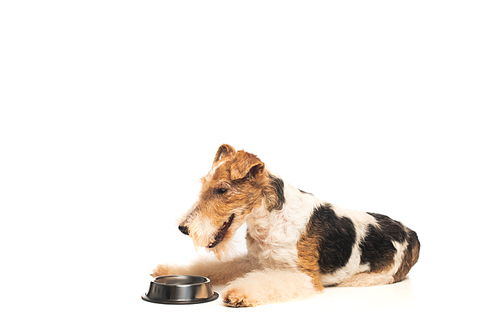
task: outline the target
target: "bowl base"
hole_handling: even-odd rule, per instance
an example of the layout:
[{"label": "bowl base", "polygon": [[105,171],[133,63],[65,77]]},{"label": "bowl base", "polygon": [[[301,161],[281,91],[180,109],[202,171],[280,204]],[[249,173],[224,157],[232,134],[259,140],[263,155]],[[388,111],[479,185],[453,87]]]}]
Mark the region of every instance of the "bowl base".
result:
[{"label": "bowl base", "polygon": [[145,293],[141,297],[143,300],[154,303],[165,304],[176,304],[180,305],[189,304],[195,304],[208,302],[216,300],[219,296],[217,292],[214,292],[213,296],[212,296],[208,298],[201,299],[183,300],[157,300],[149,298]]}]

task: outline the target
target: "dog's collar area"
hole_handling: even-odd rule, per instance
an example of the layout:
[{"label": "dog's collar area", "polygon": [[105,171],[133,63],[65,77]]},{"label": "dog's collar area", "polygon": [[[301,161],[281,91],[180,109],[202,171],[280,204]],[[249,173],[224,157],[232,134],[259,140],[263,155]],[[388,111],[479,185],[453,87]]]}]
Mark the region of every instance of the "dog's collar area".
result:
[{"label": "dog's collar area", "polygon": [[207,247],[210,248],[212,248],[216,246],[224,239],[225,235],[227,232],[232,223],[235,216],[235,214],[232,214],[227,222],[225,222],[219,230],[217,234],[214,238],[213,241],[211,241]]}]

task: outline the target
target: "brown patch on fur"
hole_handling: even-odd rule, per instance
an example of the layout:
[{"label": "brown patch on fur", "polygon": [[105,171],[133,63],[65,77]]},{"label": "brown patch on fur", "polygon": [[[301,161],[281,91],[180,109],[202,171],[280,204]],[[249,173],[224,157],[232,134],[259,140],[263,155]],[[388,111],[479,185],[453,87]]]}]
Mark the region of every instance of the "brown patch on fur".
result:
[{"label": "brown patch on fur", "polygon": [[305,273],[311,277],[315,288],[319,291],[322,291],[324,288],[321,282],[320,278],[319,253],[319,244],[317,239],[311,235],[306,231],[301,237],[297,243],[298,259],[297,263],[299,270]]},{"label": "brown patch on fur", "polygon": [[226,156],[234,154],[236,152],[234,148],[231,146],[227,144],[224,144],[220,146],[215,156],[213,163],[215,165],[218,161],[222,159]]},{"label": "brown patch on fur", "polygon": [[420,243],[417,234],[413,231],[409,231],[409,241],[401,264],[397,271],[393,277],[395,283],[403,280],[414,265],[418,261],[420,248]]},{"label": "brown patch on fur", "polygon": [[[269,183],[268,173],[265,173],[265,164],[255,155],[241,150],[237,151],[229,145],[225,144],[220,146],[213,161],[212,171],[206,176],[201,179],[202,187],[199,198],[198,215],[211,224],[213,230],[219,230],[230,218],[234,214],[234,219],[223,239],[218,245],[211,249],[220,258],[227,244],[227,240],[231,238],[239,227],[243,224],[244,218],[256,208],[262,205],[263,198]],[[196,245],[202,243],[204,236],[200,233],[199,241],[197,234],[191,235]]]},{"label": "brown patch on fur", "polygon": [[231,180],[240,180],[245,178],[254,179],[259,176],[262,175],[265,165],[256,155],[249,153],[240,150],[236,153],[233,161],[231,161],[231,167],[230,174]]}]

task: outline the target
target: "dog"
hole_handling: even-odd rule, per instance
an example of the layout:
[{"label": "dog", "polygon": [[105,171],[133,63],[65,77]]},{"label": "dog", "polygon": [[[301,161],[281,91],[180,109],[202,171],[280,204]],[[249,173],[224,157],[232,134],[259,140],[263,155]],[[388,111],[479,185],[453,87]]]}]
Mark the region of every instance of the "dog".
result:
[{"label": "dog", "polygon": [[[384,215],[345,209],[322,200],[285,182],[277,174],[266,169],[265,164],[255,155],[242,150],[236,151],[232,146],[225,144],[220,146],[215,156],[211,170],[201,179],[202,183],[199,199],[179,221],[179,230],[192,238],[194,245],[214,252],[218,260],[202,260],[183,266],[161,264],[152,272],[153,277],[176,274],[189,274],[206,276],[216,285],[228,285],[222,296],[224,303],[232,307],[250,307],[265,304],[308,298],[330,286],[353,287],[364,287],[395,283],[403,280],[419,258],[420,243],[416,233],[399,222]],[[247,226],[246,236],[247,254],[228,259],[231,253],[231,238],[245,222]]]}]

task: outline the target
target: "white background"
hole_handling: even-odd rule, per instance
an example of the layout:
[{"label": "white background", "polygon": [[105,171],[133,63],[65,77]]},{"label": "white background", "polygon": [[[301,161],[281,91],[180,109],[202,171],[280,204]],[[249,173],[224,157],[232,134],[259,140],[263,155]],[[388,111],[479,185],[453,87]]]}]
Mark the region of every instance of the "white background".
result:
[{"label": "white background", "polygon": [[[498,233],[499,173],[500,13],[497,1],[433,1],[324,1],[5,1],[0,4],[0,218],[2,333],[48,330],[53,333],[170,332],[265,332],[269,329],[386,332],[462,329],[498,333]],[[197,180],[209,170],[214,153],[223,142],[256,154],[290,183],[341,206],[390,215],[418,232],[422,246],[420,260],[403,283],[383,287],[328,289],[316,299],[247,309],[228,309],[221,301],[191,306],[156,305],[139,299],[149,285],[151,268],[164,261],[179,262],[196,256],[189,238],[176,231],[175,219],[189,208],[198,191]]]}]

